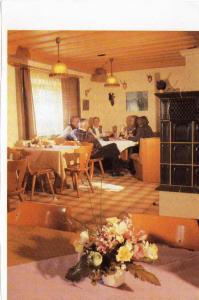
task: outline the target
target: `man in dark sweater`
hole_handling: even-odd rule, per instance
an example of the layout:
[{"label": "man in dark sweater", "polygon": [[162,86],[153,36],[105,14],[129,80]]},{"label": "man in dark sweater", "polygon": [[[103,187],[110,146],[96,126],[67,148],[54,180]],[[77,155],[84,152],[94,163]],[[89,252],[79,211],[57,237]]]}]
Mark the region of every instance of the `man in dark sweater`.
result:
[{"label": "man in dark sweater", "polygon": [[148,124],[149,122],[147,118],[148,117],[142,116],[137,118],[137,125],[136,132],[134,136],[131,136],[127,139],[137,142],[141,141],[140,140],[140,138],[149,138],[154,136],[153,132],[151,128]]},{"label": "man in dark sweater", "polygon": [[80,119],[78,129],[74,129],[71,134],[71,137],[75,140],[79,141],[80,142],[88,142],[93,144],[93,150],[91,156],[91,158],[97,158],[101,157],[105,159],[110,161],[112,166],[112,176],[124,176],[121,172],[121,162],[119,158],[120,153],[115,143],[112,143],[102,147],[100,143],[91,132],[88,131],[89,126],[88,121],[87,119]]}]

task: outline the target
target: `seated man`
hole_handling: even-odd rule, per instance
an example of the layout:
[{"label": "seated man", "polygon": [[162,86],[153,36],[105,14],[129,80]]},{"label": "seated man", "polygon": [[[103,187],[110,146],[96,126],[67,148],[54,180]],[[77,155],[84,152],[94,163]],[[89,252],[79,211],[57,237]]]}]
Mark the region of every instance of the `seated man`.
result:
[{"label": "seated man", "polygon": [[91,128],[90,129],[96,138],[99,138],[103,136],[104,135],[102,130],[102,126],[100,125],[100,121],[99,117],[94,117],[93,119],[93,123]]},{"label": "seated man", "polygon": [[127,139],[137,142],[141,141],[140,140],[140,138],[149,138],[154,136],[153,132],[151,128],[148,124],[149,124],[149,122],[146,116],[142,116],[137,118],[137,127],[136,132],[134,136],[131,136]]},{"label": "seated man", "polygon": [[97,158],[101,157],[110,161],[112,165],[112,176],[122,176],[124,175],[120,172],[121,170],[121,162],[119,158],[120,153],[115,143],[112,143],[102,147],[98,140],[95,137],[92,133],[88,131],[89,126],[88,121],[87,119],[80,119],[79,123],[79,127],[78,129],[74,129],[71,135],[72,136],[74,140],[76,140],[80,142],[88,142],[93,143],[93,150],[91,156],[91,158]]},{"label": "seated man", "polygon": [[72,139],[71,134],[74,129],[78,128],[79,118],[78,116],[72,116],[70,119],[70,123],[68,125],[63,131],[61,135],[58,137],[62,137],[66,139],[66,140],[70,140]]}]

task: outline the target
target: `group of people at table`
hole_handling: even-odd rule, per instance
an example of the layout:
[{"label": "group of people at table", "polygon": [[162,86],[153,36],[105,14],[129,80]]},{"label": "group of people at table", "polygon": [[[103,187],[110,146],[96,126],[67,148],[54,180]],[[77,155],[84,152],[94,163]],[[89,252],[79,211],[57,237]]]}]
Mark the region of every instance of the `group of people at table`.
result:
[{"label": "group of people at table", "polygon": [[[118,135],[117,126],[113,126],[112,131],[108,134],[103,132],[103,128],[100,124],[100,120],[99,117],[90,118],[89,120],[84,118],[80,118],[77,116],[72,116],[68,125],[60,136],[67,140],[71,140],[81,142],[88,142],[93,144],[93,148],[91,158],[97,158],[102,157],[105,168],[107,167],[111,169],[112,176],[123,176],[122,169],[128,169],[133,176],[135,173],[133,162],[130,158],[125,162],[120,159],[120,152],[115,142],[116,139],[125,139],[133,141],[138,143],[138,145],[128,148],[128,154],[129,156],[133,153],[139,152],[139,144],[140,138],[146,138],[153,137],[153,132],[151,128],[148,123],[149,122],[146,116],[138,117],[133,115],[129,115],[126,119],[126,125]],[[114,141],[104,146],[101,146],[100,139],[109,140]]]}]

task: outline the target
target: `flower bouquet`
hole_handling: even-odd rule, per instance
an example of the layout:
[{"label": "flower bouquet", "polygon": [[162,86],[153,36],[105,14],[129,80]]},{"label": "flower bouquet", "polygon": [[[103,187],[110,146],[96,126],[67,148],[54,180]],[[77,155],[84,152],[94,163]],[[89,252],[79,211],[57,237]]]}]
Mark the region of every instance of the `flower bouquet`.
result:
[{"label": "flower bouquet", "polygon": [[158,258],[158,249],[156,245],[150,243],[146,240],[147,236],[143,231],[136,232],[133,227],[131,218],[127,217],[121,219],[115,217],[111,218],[107,218],[105,223],[100,229],[93,231],[85,230],[80,233],[80,239],[74,242],[75,250],[81,255],[77,264],[68,270],[66,275],[66,279],[77,282],[86,277],[90,278],[93,284],[101,280],[107,285],[110,286],[117,287],[124,283],[124,276],[126,271],[128,271],[138,278],[144,281],[147,281],[156,285],[160,285],[158,278],[153,274],[145,270],[142,265],[137,264],[138,261],[147,262],[152,262]]}]

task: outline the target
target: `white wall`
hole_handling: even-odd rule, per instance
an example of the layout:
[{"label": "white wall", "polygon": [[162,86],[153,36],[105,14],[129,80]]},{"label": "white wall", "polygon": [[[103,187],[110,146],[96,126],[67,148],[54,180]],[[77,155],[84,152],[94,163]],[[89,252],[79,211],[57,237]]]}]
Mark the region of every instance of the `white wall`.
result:
[{"label": "white wall", "polygon": [[199,50],[198,48],[196,49],[191,49],[185,50],[181,52],[182,56],[184,56],[186,61],[185,75],[184,77],[183,88],[186,90],[199,90]]},{"label": "white wall", "polygon": [[[155,74],[160,74],[160,79],[167,79],[169,76],[169,80],[173,87],[182,89],[184,82],[185,66],[180,67],[176,67],[156,69],[121,72],[115,73],[118,79],[122,81],[126,81],[128,85],[127,89],[125,91],[122,87],[110,88],[104,87],[104,83],[100,83],[90,82],[90,75],[84,75],[84,78],[80,80],[81,102],[85,99],[90,99],[90,111],[81,111],[81,115],[84,117],[99,116],[103,125],[105,130],[110,130],[113,125],[117,125],[122,126],[125,122],[126,116],[130,114],[141,115],[145,115],[147,116],[154,131],[158,131],[157,124],[158,124],[157,119],[159,107],[159,100],[155,97],[154,93],[156,92],[155,85],[155,80],[154,78]],[[126,93],[131,91],[148,91],[148,111],[135,112],[126,112]],[[115,95],[115,105],[112,107],[108,99],[108,93],[112,91]],[[150,84],[147,79],[147,74],[151,74],[153,76],[153,80]],[[87,98],[85,95],[85,89],[91,89],[91,90]]]},{"label": "white wall", "polygon": [[[99,116],[105,130],[110,130],[113,125],[117,124],[119,127],[124,125],[127,114],[146,115],[148,118],[151,126],[154,131],[158,131],[159,107],[159,101],[154,94],[156,92],[155,85],[155,77],[160,77],[160,79],[169,79],[169,81],[174,88],[178,88],[182,91],[189,90],[199,90],[199,54],[196,49],[187,51],[186,52],[186,66],[143,70],[114,73],[120,81],[126,81],[128,86],[125,91],[122,87],[114,88],[105,88],[103,83],[98,83],[90,81],[90,75],[73,71],[72,73],[80,74],[84,77],[80,79],[81,116],[87,118],[95,116]],[[17,109],[16,104],[16,87],[14,67],[9,65],[8,68],[8,145],[12,146],[18,139]],[[148,111],[126,113],[126,91],[148,91]],[[90,99],[90,107],[89,111],[82,111],[82,103],[83,99]],[[109,92],[113,92],[115,95],[115,105],[112,107],[107,97]],[[150,84],[147,79],[147,74],[151,74],[153,76],[153,80]],[[91,89],[89,94],[85,97],[85,90]],[[50,69],[50,66],[39,64],[40,65]],[[190,53],[191,51],[195,53]]]}]

